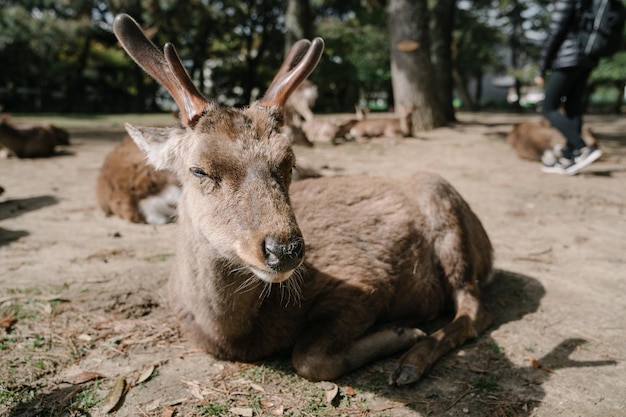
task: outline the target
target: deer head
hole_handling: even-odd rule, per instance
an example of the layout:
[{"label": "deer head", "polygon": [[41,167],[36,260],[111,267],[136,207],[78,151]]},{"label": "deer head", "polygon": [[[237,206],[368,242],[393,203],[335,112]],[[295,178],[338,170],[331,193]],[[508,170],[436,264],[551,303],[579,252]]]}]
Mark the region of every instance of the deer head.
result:
[{"label": "deer head", "polygon": [[131,137],[146,154],[149,162],[159,169],[168,169],[176,173],[183,187],[178,207],[179,228],[187,251],[193,251],[196,257],[205,257],[230,265],[234,270],[250,272],[266,282],[282,282],[303,262],[304,242],[290,206],[288,191],[295,159],[289,140],[280,133],[285,103],[291,93],[315,69],[323,50],[323,42],[320,38],[298,41],[292,48],[264,96],[247,108],[239,109],[222,106],[206,98],[197,90],[182,64],[173,45],[167,42],[162,53],[146,36],[130,16],[122,14],[116,17],[113,25],[114,33],[128,54],[150,75],[167,89],[180,108],[182,128],[153,128],[125,126]]}]

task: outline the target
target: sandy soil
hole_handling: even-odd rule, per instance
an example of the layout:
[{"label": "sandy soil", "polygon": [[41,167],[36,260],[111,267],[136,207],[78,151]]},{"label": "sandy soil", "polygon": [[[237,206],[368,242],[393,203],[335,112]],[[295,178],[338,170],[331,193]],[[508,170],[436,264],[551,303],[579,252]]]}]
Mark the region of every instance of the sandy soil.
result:
[{"label": "sandy soil", "polygon": [[[62,155],[38,160],[0,160],[0,185],[6,189],[0,200],[0,415],[19,416],[96,415],[139,416],[235,415],[520,416],[626,416],[626,226],[626,117],[589,116],[587,120],[599,138],[605,156],[576,177],[542,174],[537,163],[518,159],[504,140],[513,122],[529,119],[528,115],[463,113],[458,124],[403,141],[388,140],[297,149],[300,165],[319,169],[326,175],[368,174],[401,177],[419,169],[439,173],[456,186],[482,220],[495,246],[497,275],[487,295],[497,321],[484,335],[443,358],[421,382],[406,388],[389,388],[384,381],[394,359],[378,362],[331,384],[312,384],[295,376],[287,361],[271,361],[255,365],[220,362],[195,350],[181,335],[168,310],[164,288],[174,253],[173,240],[176,224],[159,227],[129,224],[115,217],[105,217],[95,206],[94,185],[103,157],[122,138],[121,120],[57,121],[72,131],[72,144]],[[128,116],[127,120],[141,125],[142,117]],[[119,389],[123,377],[127,388]]]}]

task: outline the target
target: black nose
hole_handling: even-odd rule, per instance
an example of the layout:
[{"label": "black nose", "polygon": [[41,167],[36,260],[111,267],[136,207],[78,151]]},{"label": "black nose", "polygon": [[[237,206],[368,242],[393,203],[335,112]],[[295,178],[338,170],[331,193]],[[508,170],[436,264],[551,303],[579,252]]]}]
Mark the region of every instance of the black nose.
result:
[{"label": "black nose", "polygon": [[293,237],[286,242],[282,242],[278,239],[269,235],[263,242],[263,251],[266,265],[277,272],[282,272],[294,269],[299,266],[302,261],[304,253],[304,242],[301,236]]}]

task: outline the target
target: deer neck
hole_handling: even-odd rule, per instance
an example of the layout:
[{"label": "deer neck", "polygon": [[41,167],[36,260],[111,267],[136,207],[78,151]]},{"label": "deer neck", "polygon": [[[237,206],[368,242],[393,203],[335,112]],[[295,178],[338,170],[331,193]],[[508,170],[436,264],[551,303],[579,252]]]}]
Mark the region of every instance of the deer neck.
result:
[{"label": "deer neck", "polygon": [[243,333],[251,326],[259,312],[264,300],[263,293],[267,286],[241,265],[237,264],[220,253],[219,249],[214,247],[190,221],[183,208],[179,213],[179,244],[177,254],[177,263],[172,280],[181,286],[180,290],[172,288],[175,293],[181,291],[180,298],[184,300],[192,298],[196,300],[194,304],[195,314],[200,314],[227,333]]},{"label": "deer neck", "polygon": [[17,153],[20,151],[24,143],[24,139],[20,133],[10,125],[6,123],[0,123],[0,143],[9,149]]}]

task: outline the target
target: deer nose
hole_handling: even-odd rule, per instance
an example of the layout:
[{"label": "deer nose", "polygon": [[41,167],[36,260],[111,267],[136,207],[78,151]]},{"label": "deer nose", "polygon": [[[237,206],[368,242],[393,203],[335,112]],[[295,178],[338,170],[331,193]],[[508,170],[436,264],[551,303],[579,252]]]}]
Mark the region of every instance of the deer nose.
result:
[{"label": "deer nose", "polygon": [[266,265],[273,270],[277,272],[283,272],[292,270],[299,266],[302,261],[304,253],[304,242],[301,236],[293,237],[286,242],[282,242],[275,237],[269,236],[264,239],[263,246],[263,252]]}]

